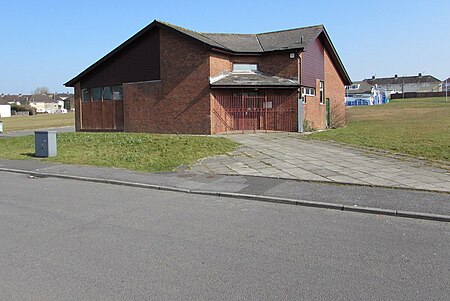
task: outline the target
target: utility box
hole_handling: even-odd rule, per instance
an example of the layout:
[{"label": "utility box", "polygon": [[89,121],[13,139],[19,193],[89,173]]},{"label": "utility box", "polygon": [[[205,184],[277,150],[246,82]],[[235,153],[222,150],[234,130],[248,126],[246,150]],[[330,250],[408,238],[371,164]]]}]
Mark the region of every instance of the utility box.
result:
[{"label": "utility box", "polygon": [[54,131],[35,131],[35,157],[53,157],[57,155],[57,151],[56,132]]},{"label": "utility box", "polygon": [[0,133],[3,134],[4,132],[3,126],[3,122],[1,120],[0,123]]}]

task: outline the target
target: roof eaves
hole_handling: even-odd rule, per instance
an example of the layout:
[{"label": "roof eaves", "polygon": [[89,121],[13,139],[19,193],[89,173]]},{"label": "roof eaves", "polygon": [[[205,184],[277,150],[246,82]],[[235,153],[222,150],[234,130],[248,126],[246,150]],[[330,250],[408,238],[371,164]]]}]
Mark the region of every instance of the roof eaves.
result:
[{"label": "roof eaves", "polygon": [[323,23],[318,25],[315,25],[303,27],[300,27],[289,29],[280,30],[268,32],[259,33],[256,35],[264,35],[269,34],[280,33],[284,32],[293,31],[301,29],[315,28],[319,28],[319,26],[322,30],[324,27]]},{"label": "roof eaves", "polygon": [[[133,42],[149,30],[157,26],[169,28],[194,39],[198,41],[209,45],[210,46],[225,50],[230,51],[229,49],[219,43],[212,40],[199,33],[165,22],[154,20],[154,21],[142,29],[137,33],[121,44],[89,67],[75,77],[64,84],[66,86],[73,87],[75,83],[79,81],[82,77],[94,69],[99,65]],[[195,35],[201,36],[201,39],[198,37]]]},{"label": "roof eaves", "polygon": [[338,64],[338,67],[342,73],[344,81],[344,85],[348,85],[352,84],[352,82],[340,58],[325,28],[326,27],[323,27],[321,32],[317,35],[319,36],[322,32],[323,33],[326,39],[326,41],[332,53],[332,55],[336,60]]},{"label": "roof eaves", "polygon": [[73,87],[75,83],[79,81],[82,77],[94,69],[99,65],[127,46],[151,29],[159,24],[163,24],[155,19],[154,21],[142,29],[137,33],[131,37],[107,54],[101,58],[82,72],[64,84],[64,86],[69,87]]},{"label": "roof eaves", "polygon": [[300,86],[298,84],[286,85],[242,85],[222,84],[223,85],[215,84],[210,84],[211,89],[246,89],[244,88],[253,89],[296,89]]}]

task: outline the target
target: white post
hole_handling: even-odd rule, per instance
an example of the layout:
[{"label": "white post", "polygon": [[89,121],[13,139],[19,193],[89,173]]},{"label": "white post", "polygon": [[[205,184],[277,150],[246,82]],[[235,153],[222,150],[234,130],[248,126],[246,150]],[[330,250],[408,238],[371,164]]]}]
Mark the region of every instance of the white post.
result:
[{"label": "white post", "polygon": [[302,133],[304,132],[303,123],[303,92],[301,92],[301,96],[299,100],[298,98],[298,132]]},{"label": "white post", "polygon": [[445,82],[446,83],[445,85],[446,99],[446,103],[448,99],[447,100],[448,94],[448,77]]}]

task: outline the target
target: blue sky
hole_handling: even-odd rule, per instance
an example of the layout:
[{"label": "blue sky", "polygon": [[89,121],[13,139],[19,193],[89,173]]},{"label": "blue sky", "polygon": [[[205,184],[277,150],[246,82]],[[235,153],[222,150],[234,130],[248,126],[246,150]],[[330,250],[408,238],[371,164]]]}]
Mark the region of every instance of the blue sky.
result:
[{"label": "blue sky", "polygon": [[9,1],[0,2],[0,93],[29,93],[39,86],[47,86],[52,91],[73,91],[62,87],[64,83],[79,73],[155,19],[162,20],[197,31],[210,32],[257,33],[320,24],[324,24],[352,80],[358,80],[372,76],[414,75],[420,72],[433,75],[442,80],[450,76],[450,0],[408,1],[401,0],[355,1],[289,1],[232,1],[176,1],[172,0],[158,1],[121,1],[109,0],[86,1],[21,0]]}]

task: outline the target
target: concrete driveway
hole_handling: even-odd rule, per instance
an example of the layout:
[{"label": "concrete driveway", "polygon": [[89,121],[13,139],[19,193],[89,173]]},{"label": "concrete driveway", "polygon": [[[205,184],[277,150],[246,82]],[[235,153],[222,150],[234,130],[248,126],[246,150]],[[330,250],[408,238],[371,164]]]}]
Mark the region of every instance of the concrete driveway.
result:
[{"label": "concrete driveway", "polygon": [[418,189],[450,192],[450,170],[442,168],[433,167],[418,159],[400,156],[395,156],[373,151],[337,145],[332,143],[317,141],[309,141],[300,139],[300,134],[292,133],[257,133],[255,134],[231,134],[226,137],[242,144],[242,147],[227,155],[205,158],[190,167],[192,171],[220,174],[235,174],[317,181],[345,183]]}]

